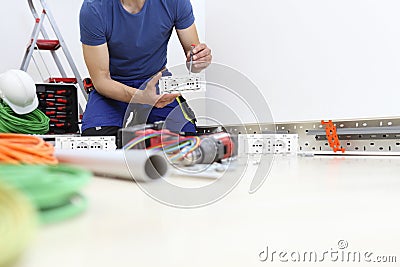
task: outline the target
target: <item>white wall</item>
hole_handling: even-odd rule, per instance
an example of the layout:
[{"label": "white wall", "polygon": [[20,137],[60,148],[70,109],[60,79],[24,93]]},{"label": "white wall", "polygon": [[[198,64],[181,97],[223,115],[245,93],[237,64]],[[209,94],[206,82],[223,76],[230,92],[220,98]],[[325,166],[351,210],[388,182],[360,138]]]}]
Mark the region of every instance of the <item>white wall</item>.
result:
[{"label": "white wall", "polygon": [[[12,68],[19,69],[24,54],[25,48],[34,25],[34,20],[29,8],[27,1],[3,1],[1,4],[2,10],[0,18],[0,32],[2,36],[0,44],[0,73]],[[55,18],[74,60],[80,71],[82,77],[88,76],[88,74],[83,60],[79,38],[79,24],[78,17],[80,8],[83,0],[70,0],[66,1],[52,0],[46,0]],[[192,0],[198,27],[200,38],[204,40],[205,32],[205,3],[201,0]],[[185,58],[176,36],[174,36],[170,44],[168,57],[170,66],[184,63]],[[54,64],[46,51],[41,53],[52,70],[49,70],[54,77],[59,75]],[[32,62],[29,69],[29,73],[40,83],[41,79]],[[40,68],[46,79],[48,78],[47,72],[41,61],[40,56],[36,53]],[[64,66],[68,66],[65,62]]]},{"label": "white wall", "polygon": [[[291,121],[400,116],[400,1],[396,0],[255,0],[240,1],[235,0],[206,1],[206,35],[208,44],[213,50],[215,61],[231,66],[241,71],[252,79],[265,95],[270,105],[276,121]],[[207,95],[213,98],[213,92],[208,91]]]}]

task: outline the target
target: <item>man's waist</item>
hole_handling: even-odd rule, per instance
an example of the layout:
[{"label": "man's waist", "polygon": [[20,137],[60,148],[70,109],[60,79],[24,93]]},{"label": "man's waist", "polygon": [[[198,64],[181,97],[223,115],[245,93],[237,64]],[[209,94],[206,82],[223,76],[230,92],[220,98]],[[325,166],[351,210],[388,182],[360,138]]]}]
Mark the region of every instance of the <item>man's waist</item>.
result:
[{"label": "man's waist", "polygon": [[139,82],[143,81],[142,82],[146,81],[155,75],[159,72],[163,72],[168,70],[167,69],[165,66],[160,69],[160,70],[156,72],[151,74],[139,75],[125,76],[121,76],[117,74],[111,74],[111,78],[114,80],[125,84],[126,83],[134,82],[135,81]]}]

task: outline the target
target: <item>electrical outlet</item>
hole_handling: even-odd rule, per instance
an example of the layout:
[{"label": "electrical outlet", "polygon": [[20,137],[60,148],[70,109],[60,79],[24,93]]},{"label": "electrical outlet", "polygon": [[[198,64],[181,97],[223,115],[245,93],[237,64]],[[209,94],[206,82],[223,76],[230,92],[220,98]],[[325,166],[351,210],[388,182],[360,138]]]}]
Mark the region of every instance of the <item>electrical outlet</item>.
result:
[{"label": "electrical outlet", "polygon": [[62,150],[68,149],[79,150],[116,150],[115,137],[111,136],[97,137],[70,137],[67,136],[63,137],[56,137],[55,142],[55,149]]},{"label": "electrical outlet", "polygon": [[99,149],[101,150],[103,148],[103,144],[99,142],[93,142],[92,144],[91,142],[90,148],[93,149]]},{"label": "electrical outlet", "polygon": [[238,151],[239,156],[244,155],[252,155],[275,154],[296,154],[298,149],[298,134],[251,134],[249,135],[239,135],[238,141],[239,147]]},{"label": "electrical outlet", "polygon": [[200,77],[192,75],[185,77],[178,77],[170,76],[162,77],[159,82],[159,93],[162,94],[178,93],[185,92],[198,92],[205,91],[205,87],[201,85],[201,81]]},{"label": "electrical outlet", "polygon": [[247,142],[247,153],[250,154],[264,154],[265,144],[265,140],[263,139],[259,139],[256,138],[252,139],[248,139]]},{"label": "electrical outlet", "polygon": [[285,153],[290,153],[294,151],[296,151],[297,148],[296,147],[293,151],[293,145],[292,143],[293,141],[284,137],[275,137],[273,144],[273,149],[274,153],[280,154]]},{"label": "electrical outlet", "polygon": [[73,142],[71,145],[71,148],[74,149],[85,149],[83,150],[89,149],[89,144],[85,142],[79,142],[75,147]]}]

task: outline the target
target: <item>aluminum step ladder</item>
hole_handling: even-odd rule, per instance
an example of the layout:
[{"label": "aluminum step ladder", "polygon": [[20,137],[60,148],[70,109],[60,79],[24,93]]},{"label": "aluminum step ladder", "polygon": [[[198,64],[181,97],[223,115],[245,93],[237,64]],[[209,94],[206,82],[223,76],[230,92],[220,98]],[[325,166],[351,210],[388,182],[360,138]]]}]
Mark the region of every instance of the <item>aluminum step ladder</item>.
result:
[{"label": "aluminum step ladder", "polygon": [[[85,103],[79,102],[80,115],[85,108],[88,97],[84,87],[84,85],[78,70],[75,64],[64,40],[53,16],[48,7],[45,0],[39,0],[42,7],[42,11],[40,17],[39,15],[32,1],[33,0],[28,0],[28,3],[35,20],[35,24],[30,41],[25,53],[20,69],[24,71],[27,71],[35,50],[43,50],[50,51],[56,65],[61,75],[61,78],[55,78],[51,77],[45,82],[56,83],[78,83]],[[74,78],[68,78],[66,73],[56,52],[60,48],[61,48],[74,75]],[[56,36],[57,40],[51,40],[44,26],[44,23],[46,16]],[[43,39],[39,39],[40,34],[42,35]]]}]

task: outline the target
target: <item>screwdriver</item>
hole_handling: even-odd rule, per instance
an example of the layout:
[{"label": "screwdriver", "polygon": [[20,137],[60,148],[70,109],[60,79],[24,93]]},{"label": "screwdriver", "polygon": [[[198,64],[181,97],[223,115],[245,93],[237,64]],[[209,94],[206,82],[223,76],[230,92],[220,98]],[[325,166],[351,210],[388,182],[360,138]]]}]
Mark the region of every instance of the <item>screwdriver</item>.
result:
[{"label": "screwdriver", "polygon": [[50,118],[50,122],[53,123],[66,123],[66,121],[62,119],[52,118]]},{"label": "screwdriver", "polygon": [[68,99],[64,98],[50,98],[46,99],[47,102],[51,102],[60,103],[67,104],[69,102]]},{"label": "screwdriver", "polygon": [[40,99],[53,98],[60,98],[67,99],[67,96],[63,95],[51,94],[40,94],[39,97]]},{"label": "screwdriver", "polygon": [[52,107],[63,106],[65,106],[65,104],[51,102],[49,101],[40,101],[41,105]]},{"label": "screwdriver", "polygon": [[62,90],[47,90],[44,92],[40,92],[38,93],[42,95],[51,94],[60,95],[67,96],[71,94],[72,92],[70,90],[66,90],[60,89]]},{"label": "screwdriver", "polygon": [[190,60],[189,71],[189,75],[193,74],[192,73],[193,59],[194,54],[193,49],[194,51],[195,45],[193,44],[191,45],[190,56]]},{"label": "screwdriver", "polygon": [[[42,99],[40,100],[41,104],[42,102],[47,104],[49,106],[56,106],[58,104],[67,104],[70,102],[66,99],[60,98],[52,98],[54,99],[48,98],[50,99]],[[49,104],[52,103],[54,104]]]},{"label": "screwdriver", "polygon": [[50,116],[59,115],[64,116],[69,115],[65,112],[49,111],[45,111],[45,115]]},{"label": "screwdriver", "polygon": [[64,105],[60,106],[52,107],[46,107],[45,110],[48,111],[71,111],[71,108]]},{"label": "screwdriver", "polygon": [[66,119],[69,117],[66,115],[49,115],[47,116],[51,119]]},{"label": "screwdriver", "polygon": [[67,128],[71,127],[71,123],[67,123],[69,122],[65,123],[51,123],[48,125],[52,128]]}]

